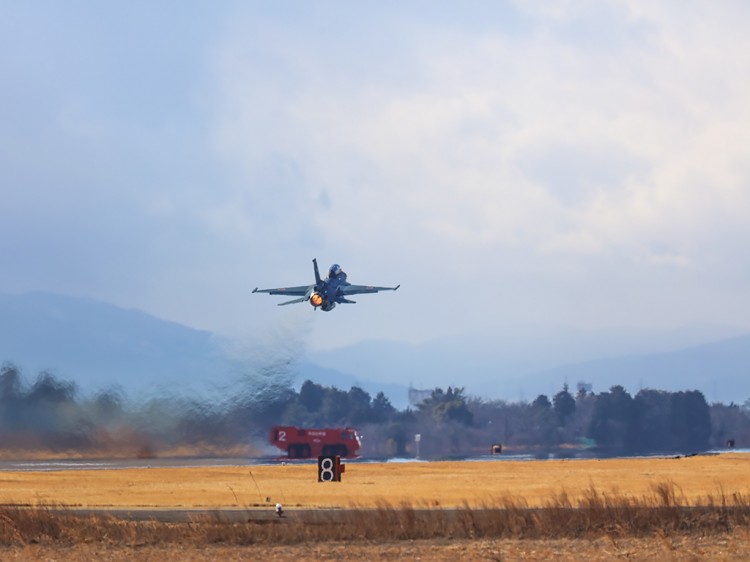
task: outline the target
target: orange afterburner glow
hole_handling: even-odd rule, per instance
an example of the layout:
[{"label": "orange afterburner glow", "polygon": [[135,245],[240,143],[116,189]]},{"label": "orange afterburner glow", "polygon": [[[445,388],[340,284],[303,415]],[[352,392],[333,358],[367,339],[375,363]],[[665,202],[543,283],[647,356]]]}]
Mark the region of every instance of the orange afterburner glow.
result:
[{"label": "orange afterburner glow", "polygon": [[320,294],[316,293],[313,293],[310,299],[311,304],[315,307],[320,307],[323,301],[323,300]]}]

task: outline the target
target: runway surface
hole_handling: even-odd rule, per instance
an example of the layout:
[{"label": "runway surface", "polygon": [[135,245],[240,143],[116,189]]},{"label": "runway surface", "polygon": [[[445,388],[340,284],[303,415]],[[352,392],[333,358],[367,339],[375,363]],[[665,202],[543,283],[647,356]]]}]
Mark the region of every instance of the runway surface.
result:
[{"label": "runway surface", "polygon": [[338,510],[322,509],[305,509],[285,512],[281,518],[275,513],[275,509],[269,507],[268,509],[119,509],[115,508],[83,509],[68,510],[68,513],[84,516],[106,516],[133,521],[153,521],[174,523],[181,522],[190,522],[200,519],[227,522],[266,524],[283,524],[290,521],[299,520],[308,520],[319,515],[336,513]]},{"label": "runway surface", "polygon": [[[0,472],[40,472],[82,470],[108,470],[150,468],[179,468],[269,466],[285,464],[315,464],[318,459],[290,460],[278,457],[240,458],[221,458],[181,457],[179,458],[126,459],[74,459],[40,460],[0,460]],[[431,462],[427,460],[408,458],[377,459],[371,458],[357,458],[355,459],[342,459],[343,462],[360,464],[377,463],[412,463]],[[492,456],[460,459],[466,461],[483,461],[490,460],[503,461],[534,460],[531,455],[510,455],[502,456],[496,455]]]}]

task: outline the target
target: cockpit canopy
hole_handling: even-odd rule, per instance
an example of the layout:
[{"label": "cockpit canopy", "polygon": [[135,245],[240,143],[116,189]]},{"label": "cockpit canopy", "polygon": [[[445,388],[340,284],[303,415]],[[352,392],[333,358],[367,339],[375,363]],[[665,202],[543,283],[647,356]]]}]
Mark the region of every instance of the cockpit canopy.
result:
[{"label": "cockpit canopy", "polygon": [[330,266],[329,271],[329,278],[335,278],[342,271],[340,265],[336,264],[334,264]]}]

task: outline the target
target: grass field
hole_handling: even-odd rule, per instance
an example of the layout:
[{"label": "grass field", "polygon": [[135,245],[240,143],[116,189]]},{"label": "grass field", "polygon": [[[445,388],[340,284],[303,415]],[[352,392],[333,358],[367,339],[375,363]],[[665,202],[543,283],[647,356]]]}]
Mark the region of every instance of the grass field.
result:
[{"label": "grass field", "polygon": [[288,507],[319,507],[342,508],[408,504],[420,507],[441,507],[480,506],[509,497],[533,507],[542,506],[551,498],[564,492],[574,504],[592,489],[605,494],[636,498],[652,495],[656,487],[668,483],[687,505],[701,505],[710,496],[735,493],[750,494],[750,454],[726,454],[710,456],[628,459],[402,463],[348,463],[341,483],[317,483],[316,465],[290,463],[271,466],[188,468],[159,468],[41,472],[0,472],[0,504],[44,505],[57,504],[86,507],[149,508],[233,508],[256,507],[281,503]]},{"label": "grass field", "polygon": [[[520,559],[593,560],[661,558],[727,560],[750,559],[750,455],[735,454],[671,459],[625,459],[570,461],[398,463],[349,463],[342,483],[317,483],[315,465],[292,464],[248,467],[29,472],[0,472],[0,551],[1,560],[235,560],[365,559],[372,560],[419,559]],[[217,510],[182,523],[122,520],[104,515],[82,515],[70,507]],[[221,517],[221,509],[271,510],[276,502],[283,503],[289,517],[229,522]]]}]

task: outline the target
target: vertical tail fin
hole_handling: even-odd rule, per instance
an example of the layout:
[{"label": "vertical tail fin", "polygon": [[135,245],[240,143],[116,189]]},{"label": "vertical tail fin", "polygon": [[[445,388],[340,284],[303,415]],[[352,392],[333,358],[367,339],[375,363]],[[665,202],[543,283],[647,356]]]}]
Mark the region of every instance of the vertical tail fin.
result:
[{"label": "vertical tail fin", "polygon": [[321,285],[321,280],[318,267],[316,258],[313,259],[314,271],[315,275],[316,287],[320,287]]}]

